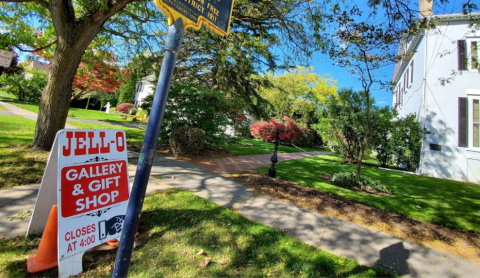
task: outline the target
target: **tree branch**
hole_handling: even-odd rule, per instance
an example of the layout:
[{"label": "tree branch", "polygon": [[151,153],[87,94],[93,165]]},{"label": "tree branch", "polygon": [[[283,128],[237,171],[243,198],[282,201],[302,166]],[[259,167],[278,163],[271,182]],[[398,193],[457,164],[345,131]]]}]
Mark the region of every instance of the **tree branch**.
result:
[{"label": "tree branch", "polygon": [[48,48],[53,45],[57,43],[57,40],[54,41],[44,46],[37,48],[36,48],[32,50],[22,49],[22,48],[18,46],[14,46],[14,47],[23,52],[35,52],[46,49],[47,48]]}]

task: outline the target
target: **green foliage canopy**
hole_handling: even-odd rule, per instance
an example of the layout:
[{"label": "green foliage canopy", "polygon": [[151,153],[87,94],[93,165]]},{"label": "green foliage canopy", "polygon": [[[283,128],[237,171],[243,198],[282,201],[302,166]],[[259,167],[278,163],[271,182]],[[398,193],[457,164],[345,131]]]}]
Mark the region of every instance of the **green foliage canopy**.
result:
[{"label": "green foliage canopy", "polygon": [[313,73],[314,67],[305,68],[307,67],[298,66],[295,68],[285,72],[281,75],[271,73],[265,74],[265,78],[271,83],[271,86],[265,86],[261,88],[260,95],[267,100],[273,105],[273,111],[269,114],[270,118],[280,118],[287,116],[294,119],[299,122],[309,125],[315,122],[315,116],[319,107],[323,106],[327,98],[335,95],[337,90],[336,81],[328,75],[322,76]]}]

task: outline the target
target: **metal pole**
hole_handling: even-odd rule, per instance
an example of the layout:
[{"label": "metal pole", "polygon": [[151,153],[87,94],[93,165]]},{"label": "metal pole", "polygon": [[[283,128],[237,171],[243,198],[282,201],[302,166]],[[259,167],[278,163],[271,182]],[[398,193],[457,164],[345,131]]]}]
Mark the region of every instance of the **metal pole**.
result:
[{"label": "metal pole", "polygon": [[145,136],[142,147],[132,188],[118,249],[116,257],[114,269],[112,277],[126,277],[127,275],[133,249],[135,234],[137,230],[144,199],[157,143],[159,133],[163,119],[167,99],[171,84],[172,77],[175,66],[176,58],[180,50],[183,41],[184,33],[184,27],[182,19],[178,18],[169,28],[165,45],[165,54],[160,73]]},{"label": "metal pole", "polygon": [[280,134],[280,128],[278,128],[276,134],[275,139],[276,137],[275,143],[274,141],[275,146],[274,153],[271,158],[271,162],[272,162],[270,169],[269,167],[268,177],[276,178],[276,168],[275,164],[278,162],[277,153],[279,144]]}]

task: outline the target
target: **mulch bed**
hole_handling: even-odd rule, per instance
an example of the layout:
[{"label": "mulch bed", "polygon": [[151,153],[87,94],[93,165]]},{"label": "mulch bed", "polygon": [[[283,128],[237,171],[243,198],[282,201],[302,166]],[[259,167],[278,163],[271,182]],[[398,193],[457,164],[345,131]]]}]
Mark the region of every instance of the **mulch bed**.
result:
[{"label": "mulch bed", "polygon": [[314,210],[324,215],[331,216],[363,225],[382,231],[400,238],[404,238],[419,244],[441,251],[446,251],[451,253],[474,261],[480,264],[480,234],[458,230],[434,224],[420,221],[404,216],[368,206],[328,193],[306,187],[278,179],[274,179],[249,171],[242,171],[236,174],[226,176],[253,189],[256,195],[264,194],[276,199],[290,202],[300,207],[308,209]]}]

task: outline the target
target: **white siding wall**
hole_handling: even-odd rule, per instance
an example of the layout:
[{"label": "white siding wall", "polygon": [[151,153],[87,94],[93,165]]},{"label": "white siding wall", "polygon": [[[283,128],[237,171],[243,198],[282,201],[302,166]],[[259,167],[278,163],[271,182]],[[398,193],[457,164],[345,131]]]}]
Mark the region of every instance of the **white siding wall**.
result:
[{"label": "white siding wall", "polygon": [[153,85],[154,75],[150,75],[141,79],[138,83],[142,86],[140,91],[136,93],[135,100],[135,104],[139,107],[143,101],[144,98],[150,94],[153,94],[155,91],[155,85]]},{"label": "white siding wall", "polygon": [[[480,149],[458,147],[458,97],[467,97],[467,89],[471,93],[478,92],[480,98],[480,90],[475,91],[471,89],[480,89],[480,75],[478,71],[463,71],[453,77],[452,73],[458,72],[457,40],[465,39],[465,35],[469,31],[467,22],[451,22],[450,24],[439,26],[436,30],[428,31],[420,44],[413,58],[415,61],[414,82],[404,97],[404,106],[399,110],[401,116],[413,112],[417,113],[419,120],[431,133],[424,142],[422,153],[422,161],[419,172],[426,175],[464,181],[480,182]],[[430,144],[436,144],[441,145],[441,151],[430,150]],[[442,85],[441,78],[451,78],[449,83]],[[426,69],[426,82],[423,82],[423,74]],[[469,146],[473,145],[471,136],[469,136]],[[469,121],[469,130],[473,126]]]}]

